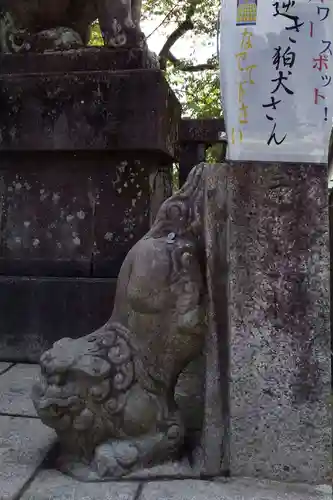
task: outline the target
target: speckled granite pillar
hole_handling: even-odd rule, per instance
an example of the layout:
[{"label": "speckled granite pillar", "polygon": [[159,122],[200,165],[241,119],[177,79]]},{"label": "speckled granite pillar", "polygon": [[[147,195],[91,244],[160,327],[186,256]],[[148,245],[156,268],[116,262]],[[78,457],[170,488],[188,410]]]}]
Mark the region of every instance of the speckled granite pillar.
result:
[{"label": "speckled granite pillar", "polygon": [[233,163],[230,169],[229,201],[230,205],[229,277],[230,333],[230,475],[262,477],[303,482],[322,482],[329,476],[332,440],[329,408],[330,382],[329,268],[327,190],[327,168],[322,165]]}]

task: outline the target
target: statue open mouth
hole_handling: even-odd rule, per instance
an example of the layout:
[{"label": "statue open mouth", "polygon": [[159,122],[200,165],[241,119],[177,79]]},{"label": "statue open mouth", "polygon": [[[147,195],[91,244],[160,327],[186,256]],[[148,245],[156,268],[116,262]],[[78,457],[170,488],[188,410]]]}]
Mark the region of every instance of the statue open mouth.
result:
[{"label": "statue open mouth", "polygon": [[37,412],[43,421],[48,425],[57,429],[64,430],[70,426],[74,417],[79,414],[83,406],[83,402],[79,397],[68,392],[61,387],[60,388],[54,385],[47,386],[45,380],[42,381],[34,385],[32,395],[33,401]]}]

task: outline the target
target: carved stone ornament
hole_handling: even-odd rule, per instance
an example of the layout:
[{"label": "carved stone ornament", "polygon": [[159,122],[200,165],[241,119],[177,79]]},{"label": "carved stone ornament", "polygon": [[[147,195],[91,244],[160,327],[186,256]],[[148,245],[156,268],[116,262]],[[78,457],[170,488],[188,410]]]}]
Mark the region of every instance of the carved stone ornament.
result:
[{"label": "carved stone ornament", "polygon": [[153,466],[171,459],[178,454],[184,440],[184,425],[174,399],[174,392],[178,377],[190,361],[197,357],[203,348],[207,329],[206,320],[205,250],[203,240],[202,214],[204,190],[203,164],[194,168],[182,189],[163,203],[150,230],[129,252],[120,271],[112,316],[104,326],[88,336],[75,340],[67,338],[59,341],[41,357],[41,381],[34,387],[33,400],[38,414],[44,423],[57,431],[61,446],[60,468],[79,477],[110,478],[124,476],[135,470]]},{"label": "carved stone ornament", "polygon": [[141,0],[28,0],[0,0],[0,52],[4,53],[37,52],[77,49],[86,46],[89,40],[91,23],[98,19],[100,24],[104,43],[107,47],[136,47],[144,45],[144,36],[140,29],[141,5]]}]

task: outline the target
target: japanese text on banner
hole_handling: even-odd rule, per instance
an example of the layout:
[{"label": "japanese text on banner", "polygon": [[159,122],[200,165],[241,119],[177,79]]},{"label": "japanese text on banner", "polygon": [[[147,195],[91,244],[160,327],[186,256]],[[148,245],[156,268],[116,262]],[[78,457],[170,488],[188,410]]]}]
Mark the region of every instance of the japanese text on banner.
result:
[{"label": "japanese text on banner", "polygon": [[[323,107],[323,118],[326,122],[328,119],[328,115],[327,94],[332,92],[332,83],[331,85],[332,78],[329,73],[331,64],[332,52],[331,46],[332,42],[330,39],[322,40],[321,38],[321,48],[313,59],[313,65],[312,67],[317,73],[316,77],[317,85],[314,89],[314,105]],[[314,6],[312,15],[314,20],[310,22],[309,34],[312,39],[315,35],[316,31],[319,27],[320,32],[322,31],[320,28],[319,23],[328,23],[329,19],[330,9],[328,0],[321,0],[321,5]]]},{"label": "japanese text on banner", "polygon": [[327,161],[329,137],[332,129],[333,107],[332,79],[333,75],[332,45],[333,29],[333,0],[229,0],[222,0],[220,40],[220,55],[221,89],[228,142],[228,158],[234,160],[304,162],[323,163]]},{"label": "japanese text on banner", "polygon": [[242,126],[248,123],[248,107],[246,104],[246,90],[248,85],[254,85],[255,83],[252,76],[252,72],[257,66],[253,64],[247,65],[246,63],[249,51],[253,48],[252,43],[252,39],[253,33],[246,28],[243,29],[240,47],[240,51],[234,56],[237,60],[238,70],[241,77],[238,83],[238,107],[239,111],[238,122],[238,127],[236,131],[233,126],[231,140],[234,145],[236,140],[235,134],[239,135],[239,141],[242,142],[243,138],[243,130]]}]

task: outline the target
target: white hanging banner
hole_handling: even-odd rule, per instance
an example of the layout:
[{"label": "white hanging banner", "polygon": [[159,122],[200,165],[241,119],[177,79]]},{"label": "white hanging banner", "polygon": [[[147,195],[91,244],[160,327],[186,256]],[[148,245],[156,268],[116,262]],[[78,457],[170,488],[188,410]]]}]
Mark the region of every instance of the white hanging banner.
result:
[{"label": "white hanging banner", "polygon": [[220,56],[221,88],[228,141],[228,159],[234,160],[327,163],[329,139],[332,127],[333,107],[333,0],[222,0],[220,32]]}]

